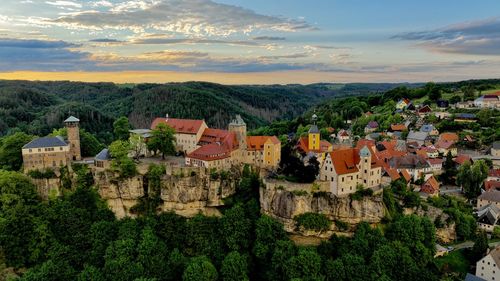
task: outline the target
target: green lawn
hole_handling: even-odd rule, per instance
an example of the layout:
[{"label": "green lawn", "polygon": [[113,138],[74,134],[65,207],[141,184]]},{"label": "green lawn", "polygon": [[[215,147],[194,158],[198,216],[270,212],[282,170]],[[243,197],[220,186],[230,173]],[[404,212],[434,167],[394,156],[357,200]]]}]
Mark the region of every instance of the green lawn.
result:
[{"label": "green lawn", "polygon": [[436,266],[440,269],[441,272],[447,272],[449,273],[454,272],[458,273],[462,276],[465,276],[469,269],[470,264],[464,253],[464,249],[460,250],[454,251],[442,257],[439,257],[435,259]]}]

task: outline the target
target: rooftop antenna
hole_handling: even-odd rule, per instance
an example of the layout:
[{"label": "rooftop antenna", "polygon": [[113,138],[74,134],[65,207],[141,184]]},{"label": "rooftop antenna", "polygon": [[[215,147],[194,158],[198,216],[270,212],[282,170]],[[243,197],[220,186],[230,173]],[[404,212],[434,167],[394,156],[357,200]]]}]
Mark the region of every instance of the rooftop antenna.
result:
[{"label": "rooftop antenna", "polygon": [[312,117],[313,124],[316,125],[316,121],[318,117],[316,114],[313,114]]}]

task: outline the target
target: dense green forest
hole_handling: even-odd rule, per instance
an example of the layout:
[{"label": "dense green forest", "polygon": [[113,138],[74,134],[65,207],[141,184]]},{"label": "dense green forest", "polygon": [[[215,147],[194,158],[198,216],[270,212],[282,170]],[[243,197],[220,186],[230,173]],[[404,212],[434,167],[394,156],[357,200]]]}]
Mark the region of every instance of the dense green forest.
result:
[{"label": "dense green forest", "polygon": [[258,192],[261,184],[258,176],[249,170],[245,170],[235,196],[229,199],[221,217],[208,217],[200,215],[187,219],[171,213],[155,214],[148,212],[136,219],[131,218],[117,220],[92,187],[92,177],[83,166],[77,172],[76,187],[72,190],[65,190],[64,196],[44,202],[38,198],[35,187],[26,176],[14,172],[0,171],[0,242],[3,266],[13,268],[10,274],[21,276],[21,280],[241,280],[436,280],[442,275],[433,258],[435,250],[435,225],[428,219],[396,213],[383,227],[373,228],[364,223],[360,224],[352,238],[334,236],[317,247],[296,246],[289,238],[278,221],[259,213]]},{"label": "dense green forest", "polygon": [[225,128],[235,114],[241,114],[251,129],[270,123],[272,121],[293,118],[301,114],[312,106],[325,100],[337,97],[365,95],[371,93],[384,92],[399,85],[397,84],[334,84],[254,86],[230,86],[201,82],[158,84],[118,85],[109,83],[53,82],[0,81],[0,136],[19,130],[32,135],[45,135],[60,127],[64,119],[70,114],[80,117],[83,129],[94,134],[103,142],[109,142],[112,137],[112,122],[120,116],[127,116],[134,127],[139,128],[149,127],[153,118],[167,114],[173,117],[184,118],[204,118],[211,127]]}]

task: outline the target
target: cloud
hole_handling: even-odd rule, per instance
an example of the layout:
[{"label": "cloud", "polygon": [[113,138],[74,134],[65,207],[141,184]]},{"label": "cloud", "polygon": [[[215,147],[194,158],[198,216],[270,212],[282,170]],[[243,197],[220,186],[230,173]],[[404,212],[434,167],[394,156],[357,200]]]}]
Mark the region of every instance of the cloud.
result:
[{"label": "cloud", "polygon": [[53,6],[62,7],[69,7],[78,8],[82,8],[82,4],[76,2],[70,1],[46,1],[45,3]]},{"label": "cloud", "polygon": [[251,39],[255,40],[272,41],[282,41],[287,39],[284,37],[265,36],[257,36],[259,37],[254,37]]},{"label": "cloud", "polygon": [[416,46],[421,47],[430,51],[441,53],[450,53],[480,55],[500,55],[500,17],[493,18],[479,21],[461,23],[438,29],[429,31],[409,32],[396,35],[391,38],[417,42]]},{"label": "cloud", "polygon": [[113,3],[110,2],[105,0],[101,0],[103,1],[97,1],[90,3],[92,7],[112,7],[114,6]]},{"label": "cloud", "polygon": [[137,38],[130,41],[133,44],[162,44],[166,45],[181,44],[223,44],[245,46],[259,46],[259,43],[250,41],[245,41],[237,40],[239,41],[223,40],[214,39],[180,38],[154,37],[146,37],[144,38]]},{"label": "cloud", "polygon": [[27,40],[7,38],[0,38],[0,70],[4,71],[25,70],[58,71],[71,71],[92,69],[95,64],[89,58],[91,54],[70,49],[77,46],[77,45],[61,41]]},{"label": "cloud", "polygon": [[136,33],[143,33],[147,30],[151,30],[175,33],[192,36],[226,36],[236,33],[243,33],[247,34],[255,30],[270,30],[288,32],[303,30],[311,30],[316,29],[302,19],[291,19],[279,16],[271,16],[259,14],[251,10],[236,6],[226,4],[216,3],[210,0],[165,0],[161,1],[131,1],[124,3],[126,8],[120,8],[114,7],[112,11],[105,12],[95,11],[87,11],[59,18],[52,21],[53,23],[68,27],[95,30],[111,29],[124,30],[128,29]]},{"label": "cloud", "polygon": [[310,57],[310,54],[308,53],[294,53],[296,54],[283,55],[265,56],[260,56],[259,59],[266,60],[271,60],[288,59],[292,59],[305,58]]},{"label": "cloud", "polygon": [[89,42],[98,43],[121,43],[125,42],[120,40],[108,38],[96,38],[98,39],[93,39],[89,40]]}]

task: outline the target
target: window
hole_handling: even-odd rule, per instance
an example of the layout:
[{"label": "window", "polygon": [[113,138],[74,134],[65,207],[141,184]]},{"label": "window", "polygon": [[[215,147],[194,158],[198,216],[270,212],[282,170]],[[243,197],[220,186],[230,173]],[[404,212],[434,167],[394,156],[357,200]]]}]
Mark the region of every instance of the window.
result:
[{"label": "window", "polygon": [[366,159],[363,161],[366,163],[368,163],[368,160]]},{"label": "window", "polygon": [[342,179],[342,182],[344,182],[344,177],[340,178]]}]

